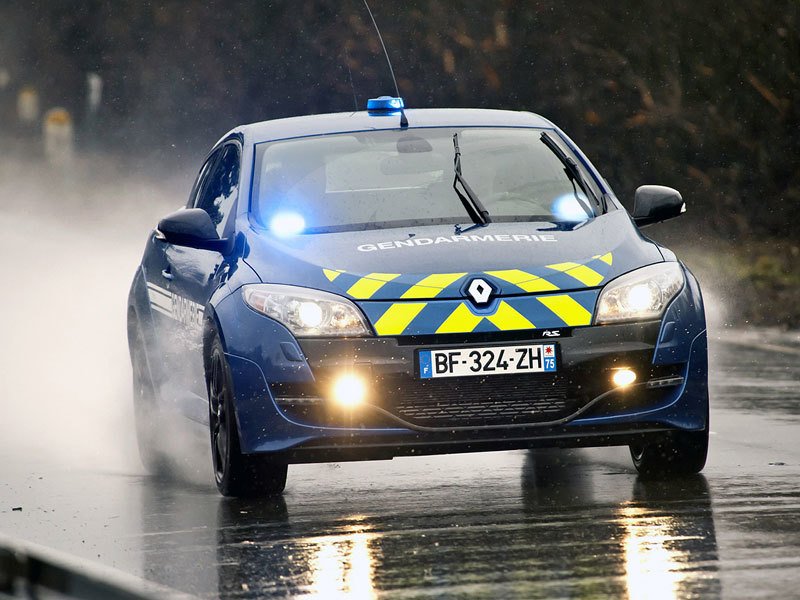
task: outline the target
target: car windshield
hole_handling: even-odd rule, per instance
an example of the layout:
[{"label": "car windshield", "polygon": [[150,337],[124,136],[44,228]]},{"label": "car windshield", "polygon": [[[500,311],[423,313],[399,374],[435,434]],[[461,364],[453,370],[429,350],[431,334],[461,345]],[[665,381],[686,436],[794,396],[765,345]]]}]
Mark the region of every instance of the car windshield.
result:
[{"label": "car windshield", "polygon": [[466,208],[453,188],[454,133],[458,133],[462,174],[494,221],[530,221],[579,222],[595,216],[595,206],[568,176],[561,161],[541,140],[542,129],[524,128],[428,128],[422,129],[356,132],[258,144],[252,210],[256,221],[262,226],[308,233],[318,233],[437,224],[472,224]]}]

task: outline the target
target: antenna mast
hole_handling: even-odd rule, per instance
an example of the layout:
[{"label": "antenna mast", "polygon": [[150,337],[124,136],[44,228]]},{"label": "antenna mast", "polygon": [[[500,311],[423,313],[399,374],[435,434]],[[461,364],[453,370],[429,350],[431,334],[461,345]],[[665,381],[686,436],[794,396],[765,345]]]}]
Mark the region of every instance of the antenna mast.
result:
[{"label": "antenna mast", "polygon": [[397,97],[400,97],[399,90],[396,80],[391,61],[380,31],[372,12],[367,1],[368,0],[364,0],[365,7],[366,7],[373,24],[378,35],[379,40],[383,49],[387,62],[394,85]]}]

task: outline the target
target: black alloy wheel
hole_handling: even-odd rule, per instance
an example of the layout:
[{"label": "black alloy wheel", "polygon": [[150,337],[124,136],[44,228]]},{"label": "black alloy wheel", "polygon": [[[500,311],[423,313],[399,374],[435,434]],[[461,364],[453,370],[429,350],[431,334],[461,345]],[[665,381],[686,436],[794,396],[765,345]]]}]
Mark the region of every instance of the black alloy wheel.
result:
[{"label": "black alloy wheel", "polygon": [[671,433],[669,437],[659,442],[631,445],[630,450],[634,465],[640,475],[653,478],[683,476],[699,473],[705,465],[708,453],[709,439],[709,432],[707,428],[700,431],[680,431]]},{"label": "black alloy wheel", "polygon": [[229,422],[225,398],[224,364],[222,358],[216,354],[212,358],[210,367],[209,390],[209,406],[210,410],[209,419],[211,439],[211,447],[215,478],[218,486],[225,478],[225,469],[228,463],[229,431]]},{"label": "black alloy wheel", "polygon": [[234,410],[233,393],[230,373],[219,336],[215,334],[211,342],[206,374],[209,399],[209,423],[212,461],[217,488],[223,496],[244,497],[262,497],[276,495],[282,493],[285,487],[288,468],[287,464],[257,455],[246,455],[241,452],[237,425]]}]

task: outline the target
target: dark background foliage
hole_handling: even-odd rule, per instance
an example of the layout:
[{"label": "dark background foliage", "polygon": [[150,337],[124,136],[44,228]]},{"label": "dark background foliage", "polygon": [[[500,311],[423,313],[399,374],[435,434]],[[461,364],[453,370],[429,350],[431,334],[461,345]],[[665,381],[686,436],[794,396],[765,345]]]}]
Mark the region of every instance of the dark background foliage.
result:
[{"label": "dark background foliage", "polygon": [[[752,240],[759,236],[797,243],[795,216],[800,203],[800,4],[797,0],[704,1],[623,0],[616,2],[494,0],[415,0],[399,2],[371,1],[392,57],[400,91],[410,107],[488,107],[535,111],[557,122],[585,149],[627,205],[641,183],[660,183],[681,189],[695,216],[681,223],[681,235],[712,236],[725,240]],[[368,97],[394,92],[380,46],[361,0],[156,2],[84,0],[80,2],[35,0],[0,7],[0,66],[10,69],[13,83],[5,92],[4,121],[8,121],[13,95],[24,83],[38,87],[45,106],[63,105],[75,113],[82,144],[111,150],[122,144],[126,151],[168,148],[195,162],[223,132],[240,123],[294,115],[362,108]],[[84,118],[86,72],[100,73],[105,83],[103,107],[94,123]]]}]

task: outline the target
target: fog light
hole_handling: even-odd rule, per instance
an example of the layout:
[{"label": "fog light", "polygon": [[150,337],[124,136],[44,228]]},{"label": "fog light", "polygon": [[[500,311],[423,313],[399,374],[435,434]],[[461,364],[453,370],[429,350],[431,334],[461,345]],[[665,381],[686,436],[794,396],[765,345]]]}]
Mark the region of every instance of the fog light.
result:
[{"label": "fog light", "polygon": [[365,401],[367,389],[363,379],[357,375],[353,374],[344,374],[336,379],[332,388],[333,398],[335,402],[344,407],[353,407]]},{"label": "fog light", "polygon": [[615,370],[612,379],[615,386],[620,387],[625,387],[631,384],[636,380],[636,376],[635,372],[626,368]]}]

